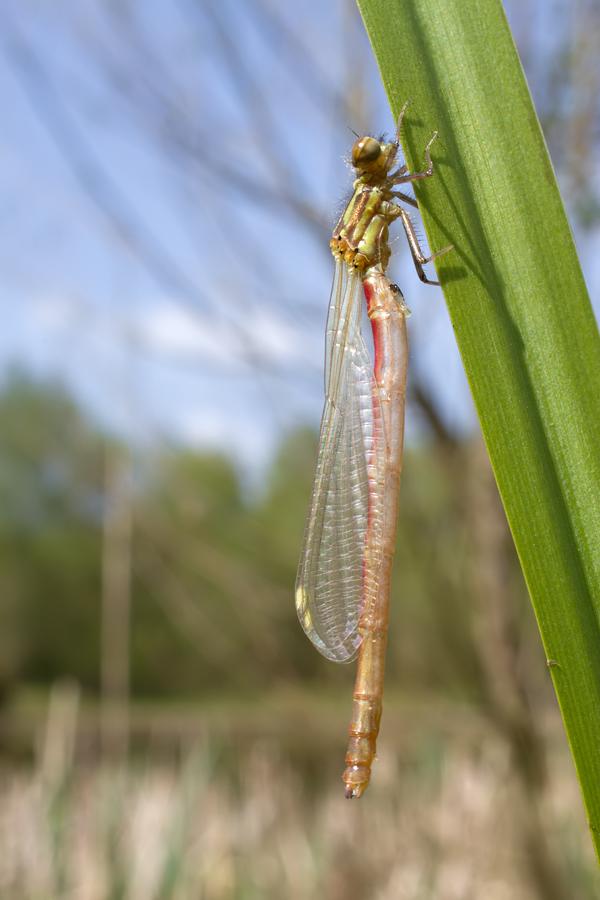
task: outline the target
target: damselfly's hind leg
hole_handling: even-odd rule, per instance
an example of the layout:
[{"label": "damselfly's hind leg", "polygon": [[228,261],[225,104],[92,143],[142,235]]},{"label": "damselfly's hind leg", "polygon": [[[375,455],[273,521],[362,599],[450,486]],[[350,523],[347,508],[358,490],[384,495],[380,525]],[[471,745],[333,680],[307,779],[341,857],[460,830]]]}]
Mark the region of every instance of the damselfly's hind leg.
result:
[{"label": "damselfly's hind leg", "polygon": [[451,245],[437,252],[426,258],[421,250],[418,239],[408,213],[400,207],[398,207],[403,226],[405,230],[410,248],[415,268],[419,277],[424,283],[432,285],[439,285],[439,282],[428,279],[422,267],[444,253],[452,249],[454,245]]}]

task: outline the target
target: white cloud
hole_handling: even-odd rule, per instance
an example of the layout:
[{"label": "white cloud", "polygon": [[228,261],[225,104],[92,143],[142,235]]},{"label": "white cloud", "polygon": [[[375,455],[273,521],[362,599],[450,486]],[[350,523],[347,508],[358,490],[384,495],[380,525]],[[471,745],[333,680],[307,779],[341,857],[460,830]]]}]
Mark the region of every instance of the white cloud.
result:
[{"label": "white cloud", "polygon": [[163,304],[143,313],[132,325],[136,334],[155,349],[166,353],[193,357],[200,362],[212,362],[230,367],[246,363],[251,360],[273,365],[296,363],[302,359],[305,352],[306,342],[301,333],[282,320],[266,313],[257,314],[250,312],[246,317],[231,320],[190,313],[174,305]]},{"label": "white cloud", "polygon": [[174,305],[163,304],[143,313],[132,325],[138,335],[155,348],[170,353],[193,354],[205,359],[218,359],[222,361],[228,358],[227,348],[221,339],[219,323],[206,317],[191,314]]},{"label": "white cloud", "polygon": [[34,297],[28,308],[29,319],[34,327],[59,331],[79,325],[87,310],[87,305],[77,298],[66,294],[47,294],[49,295]]}]

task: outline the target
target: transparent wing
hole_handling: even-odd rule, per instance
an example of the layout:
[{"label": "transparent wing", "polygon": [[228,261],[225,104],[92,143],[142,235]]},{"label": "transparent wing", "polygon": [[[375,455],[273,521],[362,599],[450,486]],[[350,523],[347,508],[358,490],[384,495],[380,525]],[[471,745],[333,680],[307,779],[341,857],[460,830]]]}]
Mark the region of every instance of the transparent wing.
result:
[{"label": "transparent wing", "polygon": [[347,662],[356,656],[362,636],[366,632],[374,605],[382,554],[383,491],[386,441],[381,440],[382,426],[381,407],[370,358],[361,333],[362,299],[363,288],[361,276],[337,259],[329,311],[326,338],[325,389],[326,399],[321,425],[315,480],[309,508],[296,586],[296,606],[302,627],[320,652],[334,661]]}]

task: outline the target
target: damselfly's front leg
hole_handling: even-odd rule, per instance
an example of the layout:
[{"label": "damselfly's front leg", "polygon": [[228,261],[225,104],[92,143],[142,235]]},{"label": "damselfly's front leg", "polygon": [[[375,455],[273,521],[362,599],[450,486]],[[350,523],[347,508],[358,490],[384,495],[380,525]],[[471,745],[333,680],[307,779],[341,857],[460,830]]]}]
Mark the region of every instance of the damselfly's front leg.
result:
[{"label": "damselfly's front leg", "polygon": [[400,141],[400,133],[403,120],[407,106],[412,102],[410,98],[404,104],[399,116],[397,124],[396,134],[395,141],[395,145],[399,145]]},{"label": "damselfly's front leg", "polygon": [[[387,183],[387,187],[427,177],[433,173],[433,167],[429,150],[432,142],[439,133],[435,132],[425,151],[429,168],[426,172],[416,173],[412,174],[408,172],[408,166],[405,162],[401,167],[391,174]],[[405,103],[402,109],[398,120],[395,140],[393,145],[395,149],[393,153],[390,157],[390,162],[394,161],[400,142],[400,133],[403,120],[406,109],[411,100],[409,99]],[[418,209],[416,200],[400,192],[394,195]]]},{"label": "damselfly's front leg", "polygon": [[405,166],[392,177],[389,182],[390,185],[394,184],[395,185],[423,179],[431,176],[434,170],[430,152],[431,145],[438,135],[436,130],[425,149],[426,160],[429,166],[426,171],[414,173],[405,173]]}]

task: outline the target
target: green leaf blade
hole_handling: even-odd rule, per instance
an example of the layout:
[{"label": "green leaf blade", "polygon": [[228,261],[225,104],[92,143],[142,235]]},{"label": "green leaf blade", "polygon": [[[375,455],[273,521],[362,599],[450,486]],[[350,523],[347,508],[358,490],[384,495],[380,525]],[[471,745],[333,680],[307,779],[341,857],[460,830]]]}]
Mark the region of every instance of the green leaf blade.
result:
[{"label": "green leaf blade", "polygon": [[415,186],[432,251],[452,243],[456,248],[437,260],[437,268],[489,452],[537,616],[548,658],[561,664],[550,668],[576,765],[596,851],[600,851],[600,341],[569,226],[544,141],[504,13],[498,0],[469,4],[455,0],[359,0],[395,116],[409,96],[413,101],[406,114],[402,141],[411,172],[423,168],[423,149],[435,129],[441,134],[432,147],[436,176]]}]

